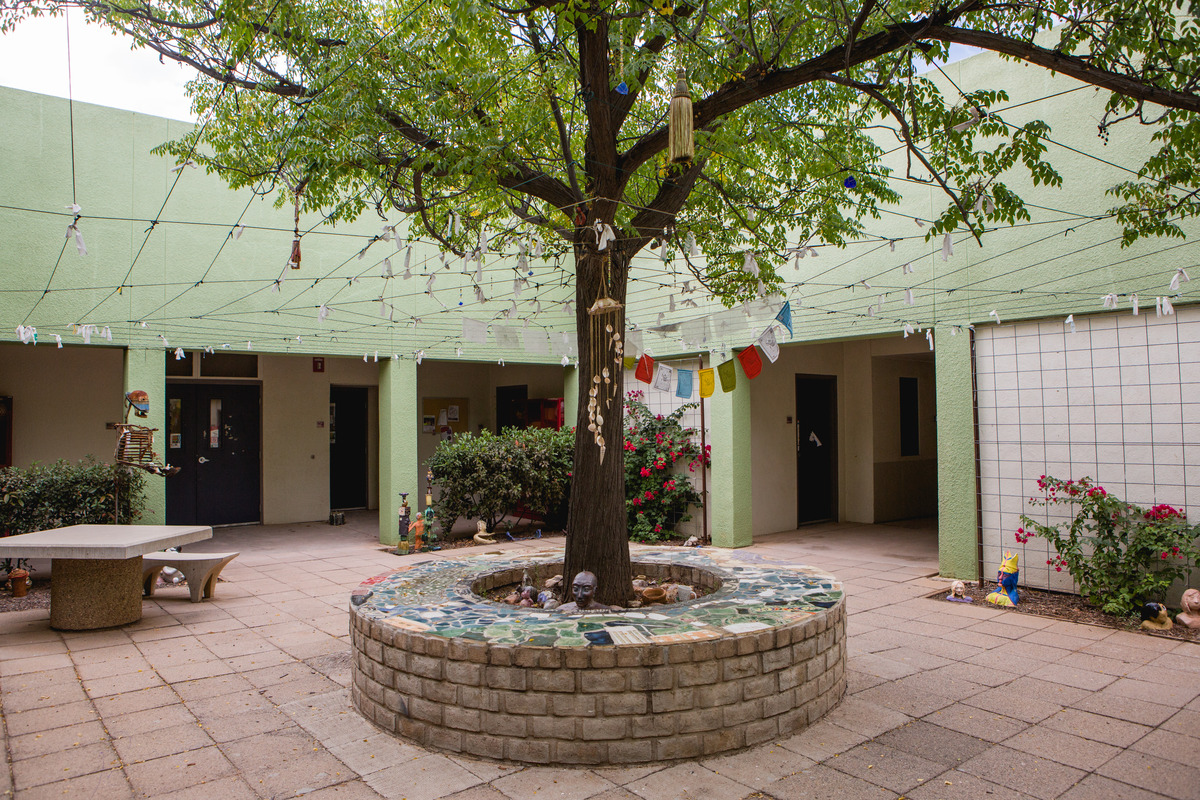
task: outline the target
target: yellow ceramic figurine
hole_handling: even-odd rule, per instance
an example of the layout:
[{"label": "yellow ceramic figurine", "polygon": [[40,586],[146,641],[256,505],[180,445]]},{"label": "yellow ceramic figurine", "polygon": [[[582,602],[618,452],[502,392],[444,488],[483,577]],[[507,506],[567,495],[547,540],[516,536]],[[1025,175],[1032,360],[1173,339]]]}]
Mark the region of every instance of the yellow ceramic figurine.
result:
[{"label": "yellow ceramic figurine", "polygon": [[1019,574],[1018,563],[1018,554],[1005,552],[997,575],[998,589],[985,597],[986,602],[1005,607],[1015,607],[1018,601],[1017,584]]}]

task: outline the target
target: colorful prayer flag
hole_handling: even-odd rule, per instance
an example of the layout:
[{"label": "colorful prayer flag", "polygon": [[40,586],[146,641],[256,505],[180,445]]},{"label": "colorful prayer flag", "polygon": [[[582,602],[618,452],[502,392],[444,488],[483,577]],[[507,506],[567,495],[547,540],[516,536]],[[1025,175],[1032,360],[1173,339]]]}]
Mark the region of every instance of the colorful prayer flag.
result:
[{"label": "colorful prayer flag", "polygon": [[717,368],[717,372],[720,378],[722,391],[727,393],[733,391],[736,386],[736,370],[734,361],[732,359],[721,364]]},{"label": "colorful prayer flag", "polygon": [[678,369],[676,397],[687,400],[691,399],[693,392],[693,371],[686,369]]},{"label": "colorful prayer flag", "polygon": [[640,381],[646,383],[651,383],[653,379],[655,362],[653,358],[648,355],[643,353],[638,361],[635,373],[635,378]]},{"label": "colorful prayer flag", "polygon": [[737,358],[741,363],[746,376],[751,379],[755,378],[762,371],[762,362],[756,346],[751,345],[737,354]]},{"label": "colorful prayer flag", "polygon": [[713,368],[699,370],[700,398],[706,398],[711,397],[714,392],[715,386],[715,379],[714,370]]},{"label": "colorful prayer flag", "polygon": [[775,319],[787,329],[789,333],[789,338],[794,337],[790,301],[785,301],[781,309],[776,316]]},{"label": "colorful prayer flag", "polygon": [[768,327],[758,339],[758,345],[767,356],[770,362],[774,363],[778,358],[780,353],[780,349],[774,333],[773,327]]}]

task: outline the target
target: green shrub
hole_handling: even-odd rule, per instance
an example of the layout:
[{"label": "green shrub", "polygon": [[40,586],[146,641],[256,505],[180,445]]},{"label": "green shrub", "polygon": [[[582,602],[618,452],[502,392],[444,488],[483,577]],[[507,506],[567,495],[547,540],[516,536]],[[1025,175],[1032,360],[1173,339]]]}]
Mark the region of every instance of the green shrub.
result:
[{"label": "green shrub", "polygon": [[[101,463],[90,457],[76,464],[61,461],[49,465],[35,464],[27,468],[15,467],[0,468],[0,535],[6,536],[79,524],[130,523],[140,517],[145,507],[144,476],[140,471]],[[120,510],[119,518],[115,518],[114,489],[119,489]]]},{"label": "green shrub", "polygon": [[503,435],[511,437],[515,452],[513,461],[518,471],[517,482],[521,486],[522,503],[530,513],[542,519],[549,530],[565,529],[570,494],[575,434],[573,427],[559,430],[530,428],[525,430],[507,429]]},{"label": "green shrub", "polygon": [[522,505],[531,513],[543,519],[548,527],[559,528],[564,524],[569,493],[574,434],[571,430],[526,429],[520,430],[510,428],[497,435],[485,430],[477,434],[463,433],[439,444],[428,464],[441,491],[434,513],[439,524],[448,531],[458,518],[483,520],[490,532],[505,517]]},{"label": "green shrub", "polygon": [[687,404],[666,416],[653,414],[642,400],[644,395],[640,390],[627,393],[625,409],[627,426],[624,447],[628,528],[630,538],[636,541],[654,541],[667,538],[679,522],[689,520],[688,507],[702,504],[703,500],[687,476],[673,471],[686,463],[690,473],[708,464],[708,456],[693,439],[697,431],[680,425],[680,418],[696,404]]},{"label": "green shrub", "polygon": [[1023,528],[1018,528],[1016,540],[1023,543],[1033,536],[1045,537],[1054,547],[1058,555],[1046,562],[1057,571],[1068,570],[1085,600],[1110,614],[1128,615],[1146,601],[1163,602],[1172,583],[1187,579],[1190,569],[1200,558],[1196,543],[1200,530],[1187,522],[1183,512],[1163,503],[1147,509],[1119,499],[1085,477],[1077,481],[1066,481],[1043,475],[1037,483],[1045,493],[1044,500],[1030,499],[1034,505],[1078,507],[1073,518],[1055,525],[1046,525],[1022,514]]}]

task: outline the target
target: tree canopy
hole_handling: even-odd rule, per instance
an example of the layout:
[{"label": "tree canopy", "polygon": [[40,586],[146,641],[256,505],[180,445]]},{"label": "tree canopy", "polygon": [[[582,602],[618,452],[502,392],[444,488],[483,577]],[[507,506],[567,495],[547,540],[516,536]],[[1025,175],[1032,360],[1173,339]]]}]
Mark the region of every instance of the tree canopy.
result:
[{"label": "tree canopy", "polygon": [[[989,112],[1005,95],[986,87],[946,94],[927,73],[956,44],[986,49],[1059,72],[1112,92],[1100,129],[1131,119],[1151,126],[1162,149],[1146,162],[1139,177],[1110,189],[1129,243],[1144,234],[1181,235],[1176,222],[1196,212],[1200,36],[1192,4],[1168,2],[982,2],[784,2],[761,8],[728,0],[510,3],[454,0],[359,3],[346,0],[181,0],[141,5],[79,0],[20,0],[0,13],[3,26],[71,6],[198,72],[191,91],[201,126],[163,150],[218,171],[233,187],[252,186],[342,220],[373,207],[410,213],[417,232],[463,255],[478,249],[483,225],[494,248],[537,235],[543,245],[561,251],[581,243],[596,219],[614,225],[617,251],[630,255],[658,241],[687,257],[686,235],[703,243],[706,260],[689,264],[710,292],[741,300],[773,287],[776,267],[802,242],[844,243],[885,203],[895,200],[875,126],[885,126],[906,140],[911,173],[944,187],[947,207],[928,235],[1027,219],[1022,199],[1003,182],[1006,169],[1021,165],[1037,183],[1056,184],[1060,178],[1044,157],[1044,122],[1012,126]],[[687,165],[666,163],[666,117],[676,72],[684,68],[694,101],[697,158]],[[758,275],[743,269],[747,250],[758,255]]]}]

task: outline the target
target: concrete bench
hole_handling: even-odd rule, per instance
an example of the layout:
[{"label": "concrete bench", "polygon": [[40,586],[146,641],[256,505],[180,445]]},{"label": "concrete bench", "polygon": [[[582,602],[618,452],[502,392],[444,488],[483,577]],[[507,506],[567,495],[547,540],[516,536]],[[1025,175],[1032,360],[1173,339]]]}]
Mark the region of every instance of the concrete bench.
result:
[{"label": "concrete bench", "polygon": [[196,603],[213,596],[218,577],[223,568],[240,553],[205,553],[155,552],[143,555],[143,592],[145,596],[152,596],[161,570],[165,567],[171,567],[183,573],[188,584],[191,602]]}]

